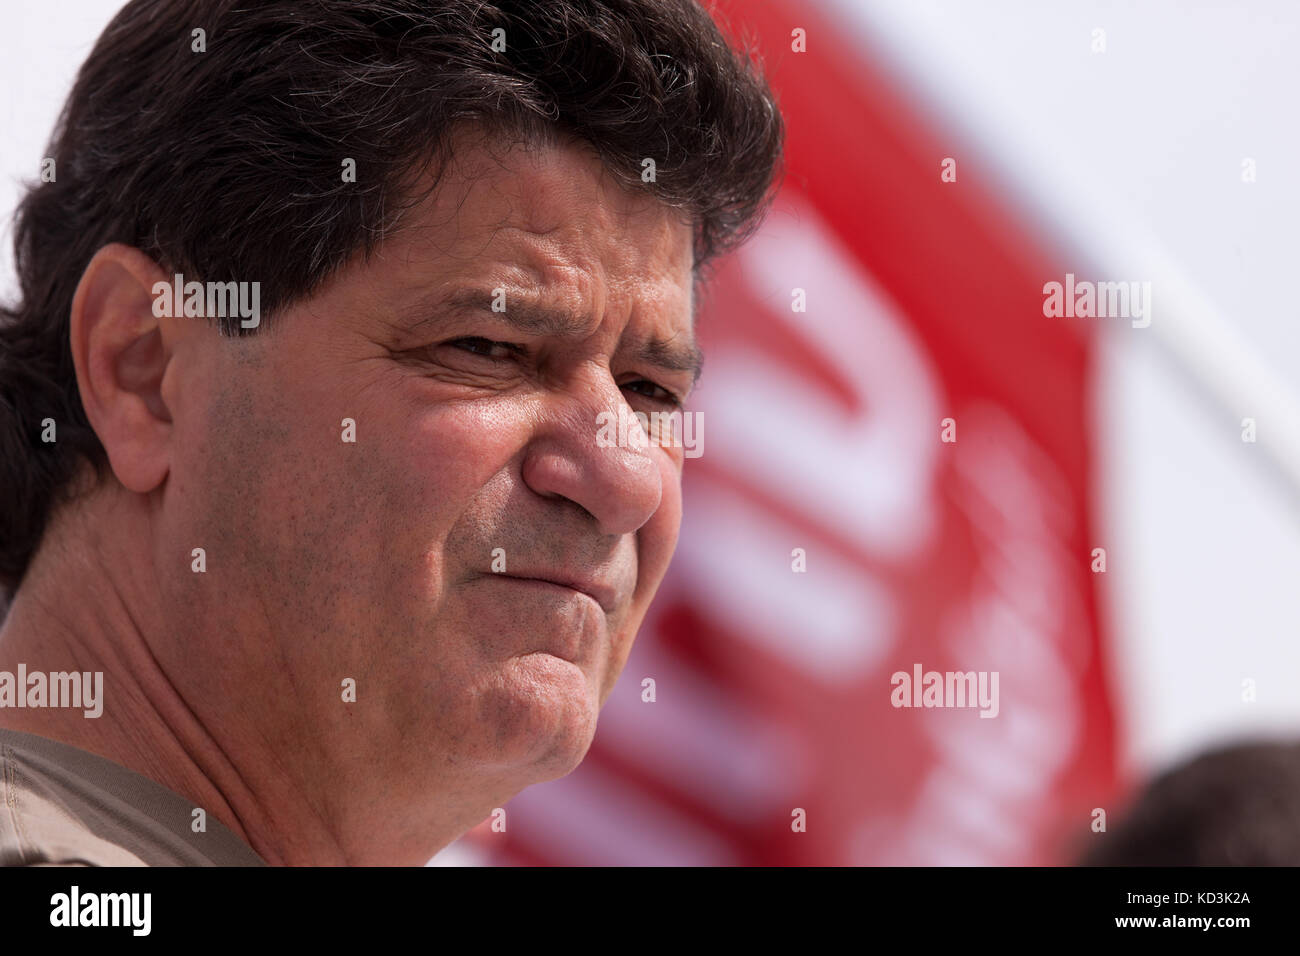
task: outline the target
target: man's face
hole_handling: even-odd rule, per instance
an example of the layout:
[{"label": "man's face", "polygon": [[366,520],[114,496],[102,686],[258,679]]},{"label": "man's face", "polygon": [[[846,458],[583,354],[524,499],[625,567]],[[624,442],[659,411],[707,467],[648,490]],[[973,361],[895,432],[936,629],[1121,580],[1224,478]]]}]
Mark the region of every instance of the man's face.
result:
[{"label": "man's face", "polygon": [[[275,750],[292,753],[289,775],[319,771],[374,778],[416,796],[436,778],[463,781],[467,791],[494,780],[504,792],[570,772],[581,760],[675,546],[681,512],[681,448],[599,446],[597,416],[627,403],[633,411],[670,412],[692,385],[691,229],[665,207],[616,185],[587,151],[569,146],[494,156],[465,141],[432,197],[412,211],[369,261],[355,260],[310,299],[287,310],[246,341],[205,332],[184,344],[162,389],[176,422],[176,449],[163,495],[161,540],[177,566],[160,571],[167,605],[178,618],[220,622],[224,637],[201,649],[182,639],[164,649],[163,665],[205,722],[253,722]],[[207,572],[192,574],[189,555],[205,548]],[[539,307],[570,316],[566,322],[541,322]],[[356,681],[356,703],[342,701],[344,679]],[[345,441],[345,418],[354,422],[355,443]]]}]

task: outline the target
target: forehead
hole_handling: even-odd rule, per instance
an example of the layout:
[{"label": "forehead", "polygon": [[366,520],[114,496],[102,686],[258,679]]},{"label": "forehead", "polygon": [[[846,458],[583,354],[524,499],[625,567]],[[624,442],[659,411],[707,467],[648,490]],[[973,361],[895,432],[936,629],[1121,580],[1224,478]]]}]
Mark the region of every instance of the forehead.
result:
[{"label": "forehead", "polygon": [[403,218],[398,245],[407,273],[424,287],[471,283],[525,289],[559,307],[602,315],[609,311],[651,310],[662,319],[692,319],[692,230],[684,215],[644,193],[618,183],[591,149],[570,140],[548,145],[505,146],[476,131],[453,136],[451,157],[431,192]]}]

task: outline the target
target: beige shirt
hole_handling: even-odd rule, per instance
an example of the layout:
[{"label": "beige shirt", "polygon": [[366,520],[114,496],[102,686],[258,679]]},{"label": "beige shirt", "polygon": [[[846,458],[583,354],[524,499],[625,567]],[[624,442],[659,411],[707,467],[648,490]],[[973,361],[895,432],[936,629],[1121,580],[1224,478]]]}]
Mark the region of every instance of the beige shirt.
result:
[{"label": "beige shirt", "polygon": [[36,735],[0,728],[0,865],[173,866],[265,866],[265,861],[211,814],[206,814],[206,832],[193,832],[194,805],[184,797],[139,774],[94,754]]}]

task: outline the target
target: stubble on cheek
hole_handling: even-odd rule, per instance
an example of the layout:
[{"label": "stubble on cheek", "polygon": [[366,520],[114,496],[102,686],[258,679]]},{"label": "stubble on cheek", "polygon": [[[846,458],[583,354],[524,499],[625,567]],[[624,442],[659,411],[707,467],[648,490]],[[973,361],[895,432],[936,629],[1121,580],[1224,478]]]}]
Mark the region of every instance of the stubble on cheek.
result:
[{"label": "stubble on cheek", "polygon": [[360,479],[345,464],[359,450],[341,441],[338,422],[322,412],[297,406],[294,397],[275,388],[271,369],[234,362],[236,373],[217,390],[207,420],[207,432],[187,508],[188,536],[206,550],[207,570],[183,584],[182,597],[193,613],[203,613],[225,633],[228,651],[240,660],[247,679],[282,688],[286,702],[279,717],[307,738],[319,735],[319,722],[341,718],[340,681],[351,676],[363,687],[376,650],[351,603],[383,556],[375,554],[368,570],[358,556],[364,551],[365,498]]}]

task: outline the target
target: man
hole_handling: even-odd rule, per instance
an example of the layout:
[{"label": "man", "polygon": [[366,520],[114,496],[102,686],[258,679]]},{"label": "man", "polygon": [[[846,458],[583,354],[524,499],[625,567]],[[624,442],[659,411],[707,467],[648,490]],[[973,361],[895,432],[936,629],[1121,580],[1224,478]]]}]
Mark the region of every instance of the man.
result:
[{"label": "man", "polygon": [[256,4],[135,0],[109,25],[80,73],[49,152],[55,172],[22,202],[15,236],[23,301],[0,318],[0,445],[3,461],[0,568],[13,597],[0,636],[0,859],[9,864],[421,864],[528,785],[565,775],[580,763],[677,542],[683,453],[672,441],[598,442],[602,415],[679,411],[700,371],[692,319],[708,263],[751,233],[770,200],[784,132],[770,93],[751,62],[731,50],[706,12],[688,0],[549,0],[544,4],[441,0],[271,0]]}]

